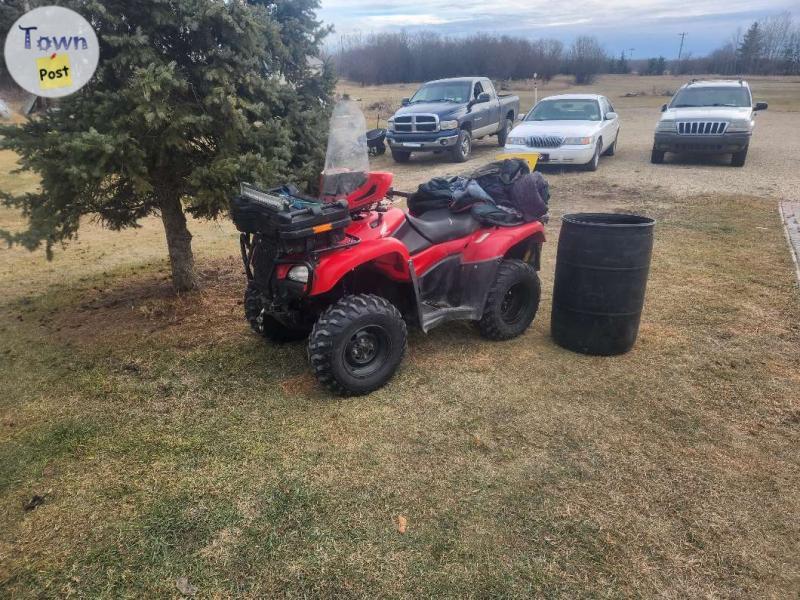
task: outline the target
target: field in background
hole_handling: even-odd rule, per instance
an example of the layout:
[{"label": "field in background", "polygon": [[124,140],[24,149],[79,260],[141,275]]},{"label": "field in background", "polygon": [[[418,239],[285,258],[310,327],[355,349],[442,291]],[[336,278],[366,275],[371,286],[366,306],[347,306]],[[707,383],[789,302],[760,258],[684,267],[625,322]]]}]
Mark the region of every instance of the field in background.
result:
[{"label": "field in background", "polygon": [[[163,235],[158,219],[146,219],[140,229],[114,234],[87,221],[77,240],[48,263],[40,252],[0,248],[0,552],[0,595],[31,597],[146,597],[178,595],[175,579],[186,576],[202,597],[308,596],[313,597],[795,597],[800,589],[800,353],[800,295],[774,203],[797,186],[789,157],[771,153],[800,122],[800,83],[774,79],[753,85],[772,106],[759,122],[760,144],[743,171],[710,163],[650,165],[643,158],[662,97],[619,98],[625,92],[672,85],[668,78],[612,77],[597,83],[628,120],[619,156],[604,160],[598,173],[548,172],[554,196],[544,260],[542,310],[527,335],[507,343],[486,343],[469,326],[457,324],[411,336],[407,360],[387,387],[366,397],[340,400],[325,395],[308,371],[303,344],[270,347],[250,334],[241,316],[242,278],[235,232],[228,222],[191,222],[204,289],[176,298],[170,293]],[[634,351],[620,358],[591,358],[568,353],[549,341],[549,307],[560,215],[583,210],[638,211],[658,219],[654,259],[640,339]],[[374,166],[396,171],[401,186],[412,187],[433,175],[464,170],[490,159],[497,149],[486,139],[466,166],[426,156],[398,169],[384,156]],[[408,96],[410,89],[343,87],[365,103]],[[0,152],[0,188],[29,189],[36,179],[8,174],[15,157]],[[22,227],[20,215],[0,208],[0,227]],[[32,511],[22,508],[36,494],[45,500]],[[407,518],[407,532],[397,532],[398,516]]]},{"label": "field in background", "polygon": [[[669,100],[672,94],[682,85],[688,81],[687,77],[667,76],[602,75],[593,85],[575,86],[571,77],[561,75],[546,83],[538,82],[539,98],[555,94],[596,92],[607,95],[618,109],[629,108],[658,108]],[[368,126],[373,127],[379,114],[384,120],[381,126],[385,126],[385,120],[399,105],[399,99],[411,96],[419,87],[420,83],[398,84],[375,86],[362,86],[356,83],[344,81],[340,83],[338,90],[362,101],[362,108],[367,116]],[[769,98],[770,110],[797,111],[799,101],[800,77],[778,77],[752,76],[747,78],[758,100]],[[527,112],[534,105],[534,84],[532,80],[496,82],[499,93],[517,93],[521,100],[521,110]],[[626,94],[638,94],[626,98]]]}]

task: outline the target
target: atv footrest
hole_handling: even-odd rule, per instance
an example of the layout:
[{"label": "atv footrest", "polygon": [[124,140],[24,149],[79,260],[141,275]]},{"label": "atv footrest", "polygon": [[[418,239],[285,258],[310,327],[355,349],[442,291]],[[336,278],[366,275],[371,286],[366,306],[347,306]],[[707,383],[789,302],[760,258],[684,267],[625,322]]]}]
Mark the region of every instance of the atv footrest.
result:
[{"label": "atv footrest", "polygon": [[479,314],[476,315],[476,308],[471,306],[464,306],[452,307],[448,306],[440,307],[433,306],[425,302],[421,303],[420,324],[421,329],[425,332],[444,322],[452,320],[467,320],[480,318]]}]

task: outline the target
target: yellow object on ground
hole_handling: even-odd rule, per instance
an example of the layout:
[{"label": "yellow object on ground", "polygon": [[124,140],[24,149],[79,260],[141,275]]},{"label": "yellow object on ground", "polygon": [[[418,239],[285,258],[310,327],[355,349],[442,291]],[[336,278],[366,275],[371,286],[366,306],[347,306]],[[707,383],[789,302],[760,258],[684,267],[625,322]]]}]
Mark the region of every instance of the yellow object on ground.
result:
[{"label": "yellow object on ground", "polygon": [[539,154],[535,152],[501,152],[496,155],[496,160],[502,160],[516,158],[527,160],[531,172],[535,169],[537,162],[539,158]]}]

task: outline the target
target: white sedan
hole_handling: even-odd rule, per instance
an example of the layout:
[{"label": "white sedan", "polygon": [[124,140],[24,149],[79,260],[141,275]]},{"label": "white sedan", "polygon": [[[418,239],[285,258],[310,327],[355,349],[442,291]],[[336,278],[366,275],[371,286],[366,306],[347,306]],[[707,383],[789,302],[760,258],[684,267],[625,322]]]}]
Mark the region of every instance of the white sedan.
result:
[{"label": "white sedan", "polygon": [[604,154],[610,156],[615,154],[620,126],[619,119],[610,102],[606,97],[594,94],[569,94],[548,97],[540,101],[509,134],[505,146],[505,152],[535,152],[539,154],[539,162],[545,164],[572,164],[581,165],[587,170],[593,171],[598,168],[600,156]]}]

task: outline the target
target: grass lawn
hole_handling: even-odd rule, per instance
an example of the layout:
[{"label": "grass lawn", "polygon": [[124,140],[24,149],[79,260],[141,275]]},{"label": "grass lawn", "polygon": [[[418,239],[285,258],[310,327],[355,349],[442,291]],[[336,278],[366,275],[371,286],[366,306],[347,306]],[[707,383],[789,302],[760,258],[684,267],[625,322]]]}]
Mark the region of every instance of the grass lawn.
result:
[{"label": "grass lawn", "polygon": [[[191,222],[203,289],[177,298],[171,292],[163,231],[157,218],[144,219],[140,229],[111,234],[87,220],[77,239],[48,263],[41,252],[0,248],[0,597],[180,597],[176,579],[186,577],[198,597],[418,598],[509,597],[794,598],[800,591],[800,298],[774,199],[738,195],[676,196],[645,181],[635,190],[593,179],[588,185],[576,176],[552,177],[552,214],[543,262],[541,311],[525,336],[503,344],[483,341],[469,325],[449,324],[426,335],[412,329],[407,358],[389,386],[364,398],[330,398],[310,375],[303,343],[272,347],[250,333],[241,313],[244,282],[235,232],[229,223]],[[549,339],[549,316],[559,218],[568,211],[599,210],[642,212],[657,219],[654,255],[640,339],[631,354],[612,358],[585,357],[560,349]],[[0,189],[18,191],[35,186],[34,177],[10,175],[14,156],[0,152]],[[0,229],[23,227],[21,215],[0,207]],[[609,78],[620,91],[645,84]],[[658,105],[663,99],[652,94],[629,101]],[[364,98],[378,101],[385,90],[369,89]],[[26,511],[34,495],[44,500]]]},{"label": "grass lawn", "polygon": [[[800,302],[774,204],[748,197],[698,197],[679,200],[596,189],[579,201],[560,198],[554,189],[554,215],[602,202],[608,209],[641,211],[658,218],[655,253],[641,338],[633,353],[617,358],[589,358],[556,348],[547,335],[558,218],[552,223],[543,271],[544,307],[527,335],[507,343],[488,343],[463,324],[411,336],[409,357],[389,386],[365,398],[331,399],[316,385],[306,364],[303,345],[269,346],[250,334],[239,314],[242,281],[232,229],[224,225],[195,225],[205,288],[196,294],[175,299],[170,295],[155,221],[136,232],[110,234],[89,226],[80,241],[50,263],[19,250],[2,250],[0,325],[0,417],[0,584],[5,596],[179,596],[175,578],[186,576],[200,596],[409,597],[567,596],[788,597],[797,593],[799,581]],[[105,244],[130,245],[130,254],[110,260]],[[22,509],[35,493],[45,501],[32,511]],[[408,520],[405,534],[398,533],[398,516]],[[3,211],[5,225],[16,217]]]}]

